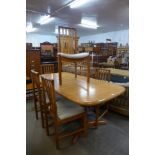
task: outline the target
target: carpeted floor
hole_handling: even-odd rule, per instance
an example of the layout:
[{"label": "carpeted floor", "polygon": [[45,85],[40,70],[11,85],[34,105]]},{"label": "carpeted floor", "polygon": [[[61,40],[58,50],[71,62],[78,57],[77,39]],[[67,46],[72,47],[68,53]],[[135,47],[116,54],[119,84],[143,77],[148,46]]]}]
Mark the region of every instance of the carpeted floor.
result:
[{"label": "carpeted floor", "polygon": [[[26,106],[26,154],[29,155],[128,155],[129,153],[129,119],[126,117],[119,115],[110,112],[106,117],[106,120],[109,122],[105,125],[102,125],[97,128],[99,129],[90,129],[89,128],[87,137],[80,137],[75,145],[70,145],[71,138],[63,139],[60,145],[64,148],[60,150],[56,149],[53,136],[46,136],[45,130],[41,128],[41,123],[40,119],[38,120],[35,119],[35,114],[33,110],[33,102],[30,100],[28,100]],[[52,133],[52,129],[51,127],[51,131]]]}]

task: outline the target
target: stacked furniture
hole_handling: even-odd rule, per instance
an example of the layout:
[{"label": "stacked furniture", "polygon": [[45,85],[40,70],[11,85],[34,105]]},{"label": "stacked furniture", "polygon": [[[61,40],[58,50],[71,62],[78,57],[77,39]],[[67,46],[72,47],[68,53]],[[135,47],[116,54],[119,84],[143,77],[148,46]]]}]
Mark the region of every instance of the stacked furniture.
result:
[{"label": "stacked furniture", "polygon": [[78,52],[77,48],[78,44],[78,41],[79,37],[77,37],[77,32],[75,28],[74,28],[59,26],[59,33],[57,39],[58,37],[58,48],[59,52],[70,54],[76,53]]},{"label": "stacked furniture", "polygon": [[58,70],[57,54],[57,44],[52,43],[48,42],[42,42],[44,43],[40,43],[41,53],[41,63],[44,64],[53,64],[54,66],[54,72],[57,72]]}]

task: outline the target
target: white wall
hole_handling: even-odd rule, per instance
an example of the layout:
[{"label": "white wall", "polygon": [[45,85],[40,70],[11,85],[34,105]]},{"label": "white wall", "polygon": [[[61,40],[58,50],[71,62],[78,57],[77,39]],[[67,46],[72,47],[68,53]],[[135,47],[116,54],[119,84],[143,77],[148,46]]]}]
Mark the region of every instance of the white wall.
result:
[{"label": "white wall", "polygon": [[34,48],[35,47],[39,47],[40,45],[40,43],[47,41],[52,43],[56,43],[57,41],[57,40],[56,36],[48,35],[44,35],[34,34],[28,33],[30,34],[26,34],[26,42],[29,43],[33,43]]},{"label": "white wall", "polygon": [[[106,42],[106,39],[111,39],[113,43],[114,42],[118,42],[119,44],[122,43],[122,45],[126,45],[127,42],[129,45],[129,30],[120,30],[122,31],[117,31],[105,33],[97,34],[98,35],[93,35],[82,37],[80,37],[79,42],[79,46],[82,43],[88,43],[90,41],[95,41],[95,43],[104,42]],[[33,34],[30,33],[26,35],[26,42],[34,43],[33,44],[34,47],[39,47],[40,45],[40,43],[47,41],[52,43],[56,43],[57,41],[57,40],[56,36],[49,35],[45,35]]]},{"label": "white wall", "polygon": [[90,41],[95,41],[95,43],[106,42],[106,39],[111,39],[113,43],[114,42],[118,42],[119,44],[122,43],[122,45],[126,45],[127,42],[129,45],[129,30],[122,30],[120,31],[115,31],[106,33],[96,34],[98,35],[93,35],[82,37],[80,37],[79,41],[79,45],[82,43],[88,43]]}]

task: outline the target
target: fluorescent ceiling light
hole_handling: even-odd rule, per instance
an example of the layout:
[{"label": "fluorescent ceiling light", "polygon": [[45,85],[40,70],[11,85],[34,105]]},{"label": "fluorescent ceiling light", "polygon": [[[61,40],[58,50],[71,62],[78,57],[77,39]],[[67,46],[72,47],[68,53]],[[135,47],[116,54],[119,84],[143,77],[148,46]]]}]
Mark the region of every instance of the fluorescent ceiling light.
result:
[{"label": "fluorescent ceiling light", "polygon": [[40,24],[43,25],[48,23],[52,21],[53,19],[54,21],[54,17],[50,17],[50,15],[44,15],[46,16],[41,16],[40,20],[39,21]]},{"label": "fluorescent ceiling light", "polygon": [[74,0],[76,1],[72,1],[74,2],[70,4],[70,8],[76,8],[81,6],[87,3],[89,0]]},{"label": "fluorescent ceiling light", "polygon": [[80,26],[93,29],[97,29],[99,27],[96,22],[84,19],[82,19],[81,22],[81,24],[79,24]]},{"label": "fluorescent ceiling light", "polygon": [[32,24],[33,23],[29,23],[26,28],[26,31],[27,33],[36,31],[37,29],[38,28],[34,28]]},{"label": "fluorescent ceiling light", "polygon": [[89,20],[83,19],[81,20],[81,24],[88,25],[96,27],[98,27],[97,23]]},{"label": "fluorescent ceiling light", "polygon": [[93,29],[97,29],[97,26],[95,26],[84,24],[77,24],[80,26]]}]

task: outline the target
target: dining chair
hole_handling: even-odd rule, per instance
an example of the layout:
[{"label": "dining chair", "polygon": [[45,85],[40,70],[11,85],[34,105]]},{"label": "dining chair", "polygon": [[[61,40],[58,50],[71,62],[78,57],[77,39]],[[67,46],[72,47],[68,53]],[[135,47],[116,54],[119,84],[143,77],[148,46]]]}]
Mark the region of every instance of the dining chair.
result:
[{"label": "dining chair", "polygon": [[[111,74],[110,70],[103,68],[96,68],[95,71],[95,79],[97,79],[104,82],[107,81],[105,82],[110,82],[111,78]],[[101,105],[100,108],[101,109],[103,110],[102,113],[100,109],[101,114],[100,115],[98,119],[102,118],[104,115],[108,113],[109,109],[109,103],[108,101],[105,105]],[[95,107],[98,108],[100,107]],[[99,111],[99,110],[95,110],[98,111]]]},{"label": "dining chair", "polygon": [[54,65],[52,64],[42,64],[41,67],[41,74],[43,74],[54,73]]},{"label": "dining chair", "polygon": [[[46,104],[44,104],[43,99],[43,95],[42,88],[39,75],[39,72],[37,72],[33,70],[31,70],[32,79],[33,85],[33,89],[34,103],[35,107],[36,119],[38,119],[38,112],[40,112],[41,116],[42,127],[45,128],[46,132],[46,135],[49,136],[49,128],[52,124],[49,123],[49,101],[47,96],[47,92],[46,95]],[[58,98],[58,95],[57,96]]]},{"label": "dining chair", "polygon": [[129,116],[129,86],[125,85],[127,86],[123,86],[125,87],[125,92],[121,95],[114,99],[113,102],[109,105],[109,109],[113,111],[121,114],[125,116]]},{"label": "dining chair", "polygon": [[42,127],[44,127],[43,116],[42,107],[43,109],[42,104],[42,89],[40,84],[39,73],[32,69],[31,71],[31,75],[33,87],[33,95],[34,103],[36,118],[38,121],[38,113],[40,112],[41,115]]},{"label": "dining chair", "polygon": [[[45,105],[45,102],[42,102],[42,117],[43,129],[44,127],[46,131],[46,135],[48,136],[50,135],[49,133],[49,129],[53,123],[50,123],[51,119],[49,119],[49,101],[47,96],[47,92],[46,95],[46,99],[47,101]],[[54,73],[54,65],[52,64],[44,64],[42,65],[41,66],[41,74],[47,74]],[[56,99],[57,101],[60,97],[57,93],[56,95]]]},{"label": "dining chair", "polygon": [[102,80],[109,82],[110,82],[111,78],[111,75],[110,70],[103,68],[96,68],[95,71],[95,79]]},{"label": "dining chair", "polygon": [[[78,134],[84,133],[86,136],[87,128],[87,120],[85,111],[83,107],[79,106],[72,102],[66,99],[63,99],[56,101],[56,99],[54,85],[54,80],[52,79],[48,79],[42,76],[43,95],[43,101],[45,105],[46,103],[46,92],[49,99],[50,104],[49,111],[50,109],[50,114],[53,120],[54,124],[55,131],[54,136],[55,134],[56,148],[58,149],[60,148],[59,143],[61,139],[66,137],[69,136],[74,136]],[[63,132],[59,129],[65,124],[67,124],[70,122],[74,122],[78,120],[81,120],[81,123],[80,128],[77,129],[73,131]]]}]

